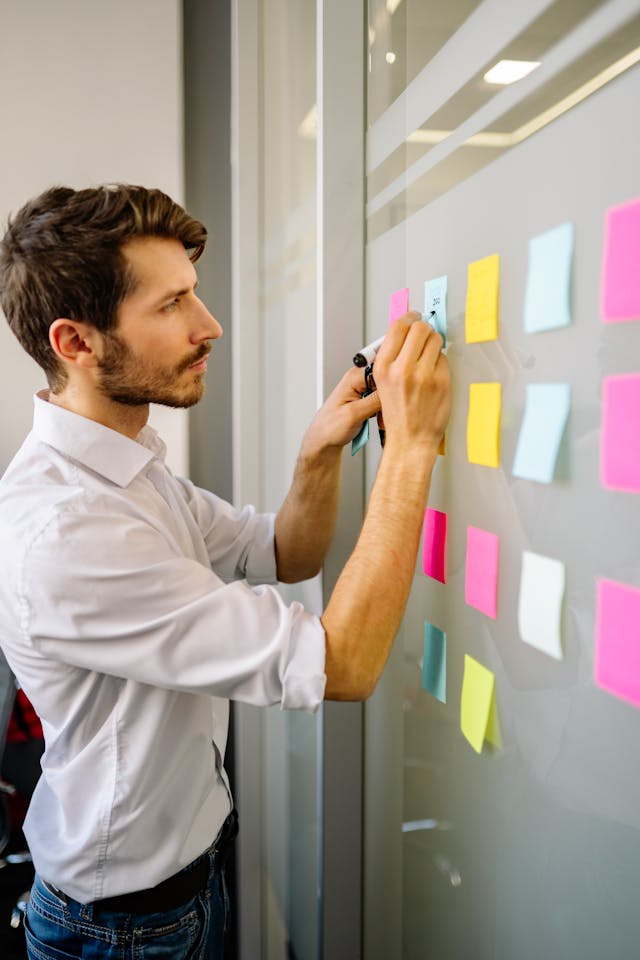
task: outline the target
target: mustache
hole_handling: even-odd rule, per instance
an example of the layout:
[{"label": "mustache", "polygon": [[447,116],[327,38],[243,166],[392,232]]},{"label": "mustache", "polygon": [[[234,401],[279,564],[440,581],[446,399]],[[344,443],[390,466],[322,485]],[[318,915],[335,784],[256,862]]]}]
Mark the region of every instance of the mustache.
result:
[{"label": "mustache", "polygon": [[180,364],[178,368],[178,372],[183,372],[196,363],[205,358],[210,354],[212,348],[210,344],[202,344],[200,348],[193,354],[189,357],[184,359]]}]

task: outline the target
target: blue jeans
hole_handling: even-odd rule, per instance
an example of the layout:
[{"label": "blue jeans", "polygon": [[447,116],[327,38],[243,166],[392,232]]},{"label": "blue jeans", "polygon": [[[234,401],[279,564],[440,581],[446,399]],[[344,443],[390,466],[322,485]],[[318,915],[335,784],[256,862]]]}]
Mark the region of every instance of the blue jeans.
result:
[{"label": "blue jeans", "polygon": [[201,893],[177,909],[156,914],[132,914],[103,909],[99,904],[82,904],[64,895],[36,876],[32,889],[25,922],[27,949],[29,960],[73,960],[93,958],[97,960],[224,960],[224,937],[229,905],[223,867],[218,865],[213,850],[202,855],[210,859],[209,882]]}]

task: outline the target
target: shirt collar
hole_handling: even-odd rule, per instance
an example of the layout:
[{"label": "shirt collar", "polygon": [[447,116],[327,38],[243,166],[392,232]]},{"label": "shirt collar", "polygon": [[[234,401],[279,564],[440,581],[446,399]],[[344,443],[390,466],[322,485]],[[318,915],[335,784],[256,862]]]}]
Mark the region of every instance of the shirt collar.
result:
[{"label": "shirt collar", "polygon": [[114,430],[48,401],[48,391],[44,390],[34,396],[34,412],[33,431],[37,438],[54,448],[64,455],[78,462],[122,487],[126,487],[154,457],[164,460],[166,449],[165,445],[153,428],[146,424],[135,441]]}]

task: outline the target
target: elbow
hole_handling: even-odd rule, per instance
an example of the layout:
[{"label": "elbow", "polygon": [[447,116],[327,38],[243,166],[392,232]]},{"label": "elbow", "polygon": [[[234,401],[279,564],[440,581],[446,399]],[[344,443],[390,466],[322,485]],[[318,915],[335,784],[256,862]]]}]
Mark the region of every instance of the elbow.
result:
[{"label": "elbow", "polygon": [[325,692],[325,700],[347,702],[363,702],[369,699],[377,685],[378,677],[373,678],[362,673],[352,673],[343,670],[339,672],[327,671],[327,682]]}]

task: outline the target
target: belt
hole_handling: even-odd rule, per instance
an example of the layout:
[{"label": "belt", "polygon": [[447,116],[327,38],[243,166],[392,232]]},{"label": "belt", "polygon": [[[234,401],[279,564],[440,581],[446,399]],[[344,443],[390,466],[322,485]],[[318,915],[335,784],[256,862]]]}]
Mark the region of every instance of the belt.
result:
[{"label": "belt", "polygon": [[[153,887],[143,890],[102,899],[93,902],[94,910],[104,910],[128,913],[149,913],[164,912],[179,908],[200,893],[206,887],[209,877],[210,861],[208,852],[195,860],[192,864]],[[231,849],[232,842],[238,831],[238,820],[237,813],[234,809],[224,822],[213,849],[214,863],[219,868],[223,868]]]}]

